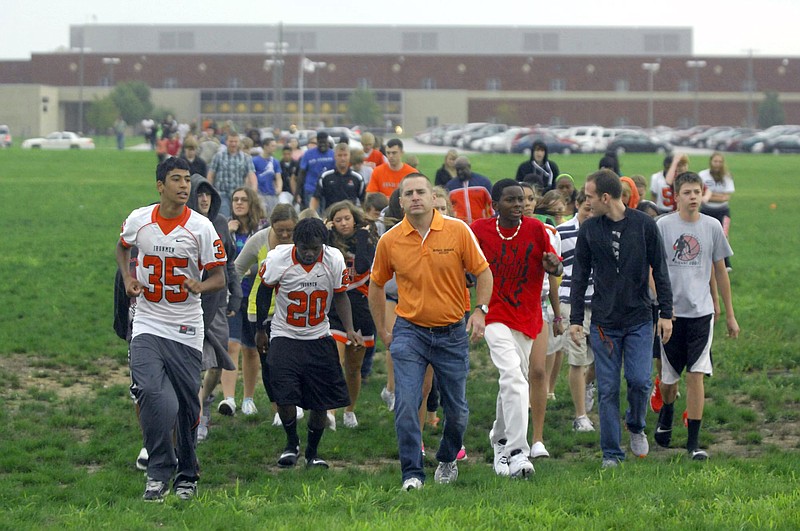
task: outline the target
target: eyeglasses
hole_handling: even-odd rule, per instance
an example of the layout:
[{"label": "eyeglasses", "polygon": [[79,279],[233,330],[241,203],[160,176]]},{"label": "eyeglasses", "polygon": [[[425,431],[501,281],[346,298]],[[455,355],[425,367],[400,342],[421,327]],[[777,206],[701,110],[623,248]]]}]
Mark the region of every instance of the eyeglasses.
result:
[{"label": "eyeglasses", "polygon": [[237,203],[248,203],[249,201],[249,199],[245,197],[234,197],[232,200],[232,202]]}]

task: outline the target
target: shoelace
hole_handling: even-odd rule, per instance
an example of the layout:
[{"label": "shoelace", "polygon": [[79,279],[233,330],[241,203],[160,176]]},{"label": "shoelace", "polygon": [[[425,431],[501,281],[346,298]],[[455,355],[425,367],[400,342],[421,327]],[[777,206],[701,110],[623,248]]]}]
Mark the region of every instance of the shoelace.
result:
[{"label": "shoelace", "polygon": [[146,490],[149,491],[160,491],[162,490],[164,486],[164,482],[156,480],[150,479],[148,479],[146,486]]}]

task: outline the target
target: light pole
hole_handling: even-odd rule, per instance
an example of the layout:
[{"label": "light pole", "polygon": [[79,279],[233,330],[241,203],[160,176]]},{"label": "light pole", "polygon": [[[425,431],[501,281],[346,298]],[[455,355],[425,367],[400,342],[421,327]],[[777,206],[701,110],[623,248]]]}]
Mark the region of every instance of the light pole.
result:
[{"label": "light pole", "polygon": [[317,68],[323,68],[327,66],[327,62],[316,62],[306,58],[301,47],[301,53],[299,67],[298,87],[299,89],[299,122],[298,127],[304,130],[304,82],[305,72],[314,73]]},{"label": "light pole", "polygon": [[686,63],[686,67],[694,71],[694,96],[693,119],[693,125],[699,125],[699,75],[700,69],[704,68],[708,65],[705,60],[688,60]]},{"label": "light pole", "polygon": [[114,66],[120,64],[121,60],[117,57],[102,57],[102,63],[109,66],[109,87],[113,88],[114,84]]},{"label": "light pole", "polygon": [[280,24],[278,31],[278,42],[265,42],[266,54],[272,57],[264,61],[264,68],[268,71],[274,67],[273,74],[273,89],[275,97],[277,109],[277,127],[283,127],[283,80],[284,56],[288,48],[289,44],[282,40],[282,24]]},{"label": "light pole", "polygon": [[654,125],[654,103],[653,99],[654,81],[654,76],[660,69],[660,63],[655,62],[653,63],[642,63],[642,68],[648,72],[648,128],[652,129]]},{"label": "light pole", "polygon": [[748,94],[747,117],[747,125],[752,128],[755,127],[754,110],[754,101],[753,103],[754,96],[755,84],[753,68],[753,55],[757,50],[751,48],[746,50],[748,54],[747,67],[747,90]]}]

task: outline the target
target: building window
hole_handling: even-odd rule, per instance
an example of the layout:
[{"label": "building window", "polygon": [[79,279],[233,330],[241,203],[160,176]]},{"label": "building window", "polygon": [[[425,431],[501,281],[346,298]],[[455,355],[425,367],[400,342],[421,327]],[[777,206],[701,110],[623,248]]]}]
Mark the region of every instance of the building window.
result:
[{"label": "building window", "polygon": [[284,42],[288,43],[288,47],[292,49],[298,49],[302,48],[304,51],[313,50],[317,48],[316,44],[317,38],[316,32],[288,32],[284,34]]},{"label": "building window", "polygon": [[240,88],[242,87],[242,83],[240,79],[236,77],[232,77],[228,79],[227,87],[230,88],[237,89],[235,88]]},{"label": "building window", "polygon": [[555,52],[559,50],[559,37],[558,33],[552,32],[534,32],[530,33],[525,33],[523,37],[523,51]]},{"label": "building window", "polygon": [[645,52],[679,52],[679,42],[678,35],[674,34],[666,34],[657,33],[653,34],[644,35],[644,48]]},{"label": "building window", "polygon": [[693,81],[683,79],[679,81],[678,86],[678,91],[681,92],[689,92],[693,90]]},{"label": "building window", "polygon": [[561,126],[566,125],[566,123],[563,117],[559,116],[553,116],[550,121],[551,126]]},{"label": "building window", "polygon": [[435,79],[426,77],[422,79],[421,88],[427,90],[435,90],[436,88],[436,81]]},{"label": "building window", "polygon": [[550,84],[550,90],[558,92],[562,91],[566,91],[566,81],[563,79],[551,79]]},{"label": "building window", "polygon": [[501,90],[501,80],[498,78],[489,78],[488,80],[487,78],[486,89],[489,91],[497,91]]},{"label": "building window", "polygon": [[357,88],[360,89],[370,89],[371,87],[371,80],[368,78],[358,78],[357,81]]},{"label": "building window", "polygon": [[617,127],[621,127],[629,125],[630,123],[628,118],[624,116],[620,116],[615,118],[614,122],[614,126]]},{"label": "building window", "polygon": [[178,88],[178,82],[177,78],[173,77],[168,77],[164,79],[163,87],[167,89],[171,89]]},{"label": "building window", "polygon": [[426,127],[429,127],[427,128],[438,126],[439,123],[438,116],[430,116],[426,117]]},{"label": "building window", "polygon": [[619,79],[615,81],[615,86],[614,90],[617,92],[628,92],[629,90],[629,81],[626,79]]},{"label": "building window", "polygon": [[434,51],[438,49],[438,34],[434,32],[403,32],[402,37],[402,49],[405,51]]}]

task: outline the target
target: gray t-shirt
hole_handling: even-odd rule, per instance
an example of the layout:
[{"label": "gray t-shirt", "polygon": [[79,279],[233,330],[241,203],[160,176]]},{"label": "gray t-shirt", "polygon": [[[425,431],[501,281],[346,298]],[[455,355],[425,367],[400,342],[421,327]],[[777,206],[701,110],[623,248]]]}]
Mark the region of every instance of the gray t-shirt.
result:
[{"label": "gray t-shirt", "polygon": [[662,236],[673,295],[673,314],[678,317],[693,318],[714,314],[714,309],[709,284],[713,268],[713,263],[733,255],[733,251],[724,235],[721,224],[714,218],[702,214],[697,222],[688,222],[681,219],[677,212],[658,218],[657,224]]}]

